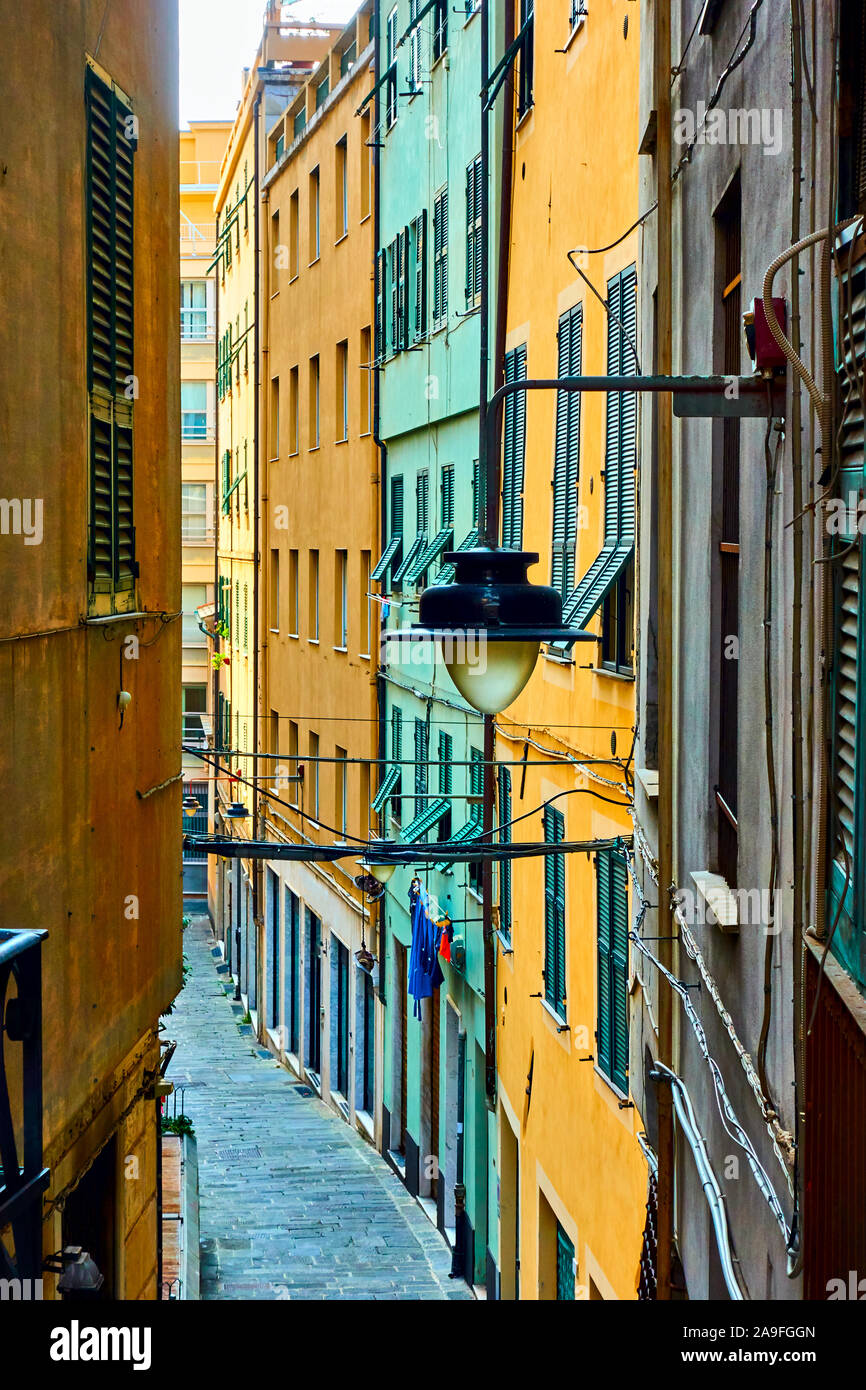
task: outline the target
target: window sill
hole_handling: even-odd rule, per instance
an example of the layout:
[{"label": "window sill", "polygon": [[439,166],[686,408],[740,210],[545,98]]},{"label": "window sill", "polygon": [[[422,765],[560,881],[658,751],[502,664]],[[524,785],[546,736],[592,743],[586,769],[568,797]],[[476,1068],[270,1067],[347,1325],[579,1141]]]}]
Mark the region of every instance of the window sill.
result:
[{"label": "window sill", "polygon": [[359,433],[359,438],[363,439],[366,438],[370,438],[372,435],[372,431],[368,429]]},{"label": "window sill", "polygon": [[300,456],[300,450],[296,449],[292,450],[288,456],[290,458],[296,458]]},{"label": "window sill", "polygon": [[568,667],[573,667],[575,662],[573,657],[561,655],[547,649],[542,652],[544,660],[549,661],[556,665]]},{"label": "window sill", "polygon": [[444,64],[448,56],[449,52],[447,47],[435,60],[431,65],[430,70],[431,74]]},{"label": "window sill", "polygon": [[558,1029],[563,1032],[570,1031],[570,1027],[567,1022],[567,1019],[558,1013],[548,1001],[542,997],[541,1002],[542,1008],[556,1024]]},{"label": "window sill", "polygon": [[280,293],[279,288],[271,293],[270,297],[270,301],[272,301],[279,296]]},{"label": "window sill", "polygon": [[318,452],[321,446],[317,443],[318,444],[312,445],[308,448],[307,452],[310,453]]},{"label": "window sill", "polygon": [[348,650],[347,646],[334,646],[333,649],[336,653],[347,654]]},{"label": "window sill", "polygon": [[371,219],[371,212],[366,212],[361,218],[358,225],[362,225]]},{"label": "window sill", "polygon": [[291,285],[297,282],[299,278],[299,273],[297,270],[290,278],[288,283]]},{"label": "window sill", "polygon": [[318,264],[321,258],[318,254],[313,260],[308,263],[308,268],[311,268],[317,264]]},{"label": "window sill", "polygon": [[370,661],[371,657],[370,653],[359,653],[360,659],[366,661]]},{"label": "window sill", "polygon": [[276,455],[268,459],[268,464],[273,464],[279,462],[280,456]]},{"label": "window sill", "polygon": [[510,955],[514,953],[514,949],[510,939],[501,929],[496,929],[495,934],[499,942],[502,954],[505,955]]},{"label": "window sill", "polygon": [[299,632],[291,632],[286,634],[290,638],[295,640],[299,640]]},{"label": "window sill", "polygon": [[463,28],[467,28],[472,21],[480,12],[480,5],[479,5],[467,15],[464,21]]},{"label": "window sill", "polygon": [[279,628],[270,627],[269,631],[271,635],[279,635]]},{"label": "window sill", "polygon": [[598,666],[593,668],[594,674],[614,680],[629,683],[634,683],[635,677],[633,672],[629,673],[613,670],[603,666]]},{"label": "window sill", "polygon": [[340,246],[343,242],[347,240],[349,235],[348,229],[345,229],[335,241],[334,244],[335,247]]},{"label": "window sill", "polygon": [[735,935],[739,934],[738,901],[736,896],[722,876],[705,870],[691,872],[690,876],[700,897],[704,902],[715,920],[712,924],[717,925],[724,934]]},{"label": "window sill", "polygon": [[577,36],[581,31],[585,24],[587,16],[585,14],[578,17],[577,23],[572,29],[563,49],[564,54],[568,52],[573,44]]},{"label": "window sill", "polygon": [[344,436],[343,438],[340,438],[334,441],[335,446],[348,444],[349,440],[348,436]]},{"label": "window sill", "polygon": [[309,644],[319,646],[320,642],[318,638],[307,638]]},{"label": "window sill", "polygon": [[534,112],[534,101],[520,116],[515,127],[516,132],[520,132],[523,127],[528,124],[530,118]]},{"label": "window sill", "polygon": [[620,1108],[625,1108],[624,1103],[629,1102],[629,1097],[627,1093],[623,1092],[620,1088],[599,1066],[597,1062],[593,1062],[593,1070],[595,1074],[615,1096],[620,1104]]}]

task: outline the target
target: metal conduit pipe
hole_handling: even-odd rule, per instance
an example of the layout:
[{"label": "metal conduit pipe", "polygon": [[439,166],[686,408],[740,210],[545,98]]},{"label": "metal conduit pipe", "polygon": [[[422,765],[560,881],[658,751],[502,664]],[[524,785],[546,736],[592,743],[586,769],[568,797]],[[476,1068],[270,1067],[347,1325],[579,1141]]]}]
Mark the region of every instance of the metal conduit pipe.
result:
[{"label": "metal conduit pipe", "polygon": [[691,1149],[708,1204],[715,1232],[725,1283],[732,1301],[744,1301],[744,1296],[735,1272],[724,1198],[706,1152],[706,1142],[698,1127],[688,1092],[680,1077],[661,1062],[656,1062],[652,1076],[670,1084],[674,1109],[682,1131]]}]

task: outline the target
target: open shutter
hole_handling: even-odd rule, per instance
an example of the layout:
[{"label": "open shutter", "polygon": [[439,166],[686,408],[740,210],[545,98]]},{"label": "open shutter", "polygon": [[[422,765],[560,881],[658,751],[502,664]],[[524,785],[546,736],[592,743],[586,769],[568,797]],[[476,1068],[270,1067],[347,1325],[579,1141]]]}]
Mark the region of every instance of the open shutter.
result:
[{"label": "open shutter", "polygon": [[628,950],[629,912],[627,866],[621,854],[610,852],[611,915],[611,975],[612,989],[611,1012],[611,1078],[621,1091],[628,1092]]},{"label": "open shutter", "polygon": [[480,155],[473,164],[474,191],[473,200],[475,224],[475,237],[473,267],[473,299],[480,300],[482,288],[482,252],[483,248],[482,221],[483,200],[485,196],[484,175]]},{"label": "open shutter", "polygon": [[[523,533],[523,502],[526,398],[524,392],[506,397],[504,420],[502,515],[502,545],[508,548],[521,549]],[[504,376],[506,383],[526,379],[526,346],[521,345],[506,355]]]},{"label": "open shutter", "polygon": [[470,164],[466,170],[466,254],[465,277],[465,295],[467,304],[471,304],[474,292],[474,262],[475,222],[474,199],[475,191],[474,164]]},{"label": "open shutter", "polygon": [[[569,393],[559,391],[557,397],[555,452],[553,482],[553,504],[551,584],[565,598],[569,592],[566,556],[570,501],[568,491]],[[560,318],[558,330],[558,376],[568,375],[571,352],[571,317],[567,314]]]},{"label": "open shutter", "polygon": [[385,315],[385,281],[386,253],[384,250],[377,252],[375,268],[375,356],[378,363],[385,355],[386,334]]},{"label": "open shutter", "polygon": [[[510,821],[512,817],[511,774],[509,767],[500,765],[498,769],[498,800],[499,838],[501,843],[508,843],[511,839]],[[504,857],[499,862],[500,879],[499,884],[499,912],[500,928],[504,934],[510,937],[512,925],[511,901],[512,895],[512,860]]]}]

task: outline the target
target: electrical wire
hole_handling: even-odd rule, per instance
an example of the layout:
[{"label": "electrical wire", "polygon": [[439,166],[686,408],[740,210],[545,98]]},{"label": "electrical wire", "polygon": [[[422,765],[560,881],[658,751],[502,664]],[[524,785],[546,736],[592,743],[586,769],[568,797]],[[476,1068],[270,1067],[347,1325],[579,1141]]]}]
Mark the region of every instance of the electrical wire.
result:
[{"label": "electrical wire", "polygon": [[[684,167],[690,162],[691,156],[711,110],[718,104],[724,86],[731,75],[742,63],[754,44],[756,35],[757,15],[764,0],[755,0],[735,44],[731,57],[717,80],[716,86],[705,108],[704,116],[700,126],[693,137],[688,143],[682,156],[672,173],[671,182],[675,182]],[[749,39],[738,54],[737,49],[748,29]]]}]

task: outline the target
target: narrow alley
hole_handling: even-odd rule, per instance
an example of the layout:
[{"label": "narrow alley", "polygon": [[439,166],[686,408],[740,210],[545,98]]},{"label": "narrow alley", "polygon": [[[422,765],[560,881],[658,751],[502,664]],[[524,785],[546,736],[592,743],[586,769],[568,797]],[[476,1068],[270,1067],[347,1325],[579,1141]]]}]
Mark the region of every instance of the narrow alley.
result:
[{"label": "narrow alley", "polygon": [[202,1299],[472,1299],[464,1281],[448,1279],[452,1259],[446,1244],[382,1158],[333,1113],[242,1031],[241,1015],[217,970],[209,920],[196,916],[184,935],[191,973],[166,1024],[165,1034],[179,1043],[166,1076],[184,1093],[184,1109],[194,1125],[198,1151],[200,1202],[201,1293]]}]

